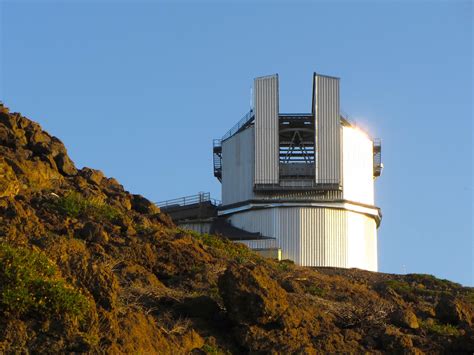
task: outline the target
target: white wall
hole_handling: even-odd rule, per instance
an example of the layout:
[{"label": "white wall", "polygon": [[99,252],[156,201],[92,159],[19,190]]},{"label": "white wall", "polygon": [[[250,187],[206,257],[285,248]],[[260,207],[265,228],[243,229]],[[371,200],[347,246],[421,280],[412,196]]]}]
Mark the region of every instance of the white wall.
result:
[{"label": "white wall", "polygon": [[347,200],[372,205],[374,204],[374,190],[373,167],[373,144],[370,138],[362,131],[356,128],[348,127],[343,126],[343,197]]},{"label": "white wall", "polygon": [[264,236],[276,238],[276,246],[282,249],[282,259],[290,259],[299,265],[314,266],[354,267],[373,271],[377,271],[377,235],[375,222],[372,217],[355,212],[341,209],[314,207],[274,207],[252,210],[236,213],[228,217],[232,225],[250,232],[259,232]]},{"label": "white wall", "polygon": [[222,144],[222,201],[223,205],[230,204],[247,200],[253,197],[254,161],[254,127],[252,126],[226,140]]},{"label": "white wall", "polygon": [[263,209],[257,209],[233,214],[228,219],[232,225],[250,232],[259,232],[263,236],[277,238],[276,245],[282,249],[282,259],[290,259],[298,263],[299,261],[299,232],[300,228],[299,217],[299,209],[295,208],[267,208]]},{"label": "white wall", "polygon": [[378,271],[377,252],[377,240],[376,225],[374,220],[364,215],[352,212],[347,212],[346,217],[347,230],[348,254],[347,267],[352,268],[352,267],[374,271]]}]

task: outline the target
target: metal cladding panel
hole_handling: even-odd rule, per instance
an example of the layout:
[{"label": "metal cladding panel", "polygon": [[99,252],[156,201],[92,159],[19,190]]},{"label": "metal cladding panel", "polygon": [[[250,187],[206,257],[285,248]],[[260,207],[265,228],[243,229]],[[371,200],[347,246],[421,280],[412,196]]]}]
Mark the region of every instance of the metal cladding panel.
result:
[{"label": "metal cladding panel", "polygon": [[254,166],[254,127],[250,127],[225,140],[222,144],[222,203],[225,205],[252,199],[254,195],[253,190]]},{"label": "metal cladding panel", "polygon": [[274,219],[274,215],[277,209],[261,209],[259,210],[255,210],[247,211],[236,213],[230,216],[227,220],[234,226],[245,230],[254,233],[259,232],[262,236],[271,237],[276,237],[275,223]]},{"label": "metal cladding panel", "polygon": [[342,168],[341,149],[341,133],[339,99],[339,79],[331,77],[314,74],[313,86],[313,111],[315,118],[315,134],[316,156],[315,179],[317,183],[330,184],[341,184],[341,172]]},{"label": "metal cladding panel", "polygon": [[262,239],[260,240],[236,240],[235,242],[241,243],[247,246],[252,249],[271,249],[278,248],[276,239]]},{"label": "metal cladding panel", "polygon": [[263,209],[241,212],[234,214],[228,219],[232,225],[250,232],[258,232],[265,236],[276,238],[276,246],[282,249],[282,259],[290,259],[299,264],[300,259],[299,250],[300,242],[298,238],[300,225],[299,220],[299,208],[270,208],[268,209]]},{"label": "metal cladding panel", "polygon": [[373,167],[373,142],[364,132],[356,128],[350,127],[343,127],[343,195],[346,200],[372,205],[374,204],[374,190]]},{"label": "metal cladding panel", "polygon": [[292,260],[297,264],[302,264],[300,249],[301,251],[301,242],[300,237],[302,225],[300,223],[300,208],[278,208],[278,220],[275,221],[277,225],[276,228],[278,232],[278,238],[280,247],[282,251],[282,259],[288,259]]},{"label": "metal cladding panel", "polygon": [[345,216],[346,211],[340,210],[320,208],[302,208],[301,215],[301,223],[302,227],[301,240],[301,265],[310,266],[320,266],[343,267],[347,267],[347,238]]},{"label": "metal cladding panel", "polygon": [[325,266],[324,261],[326,253],[325,227],[324,214],[324,209],[310,208],[302,208],[300,216],[301,230],[299,237],[301,241],[300,258],[299,265],[310,266]]},{"label": "metal cladding panel", "polygon": [[266,77],[256,78],[254,82],[255,135],[255,184],[277,184],[279,181],[279,103],[278,80],[278,74]]},{"label": "metal cladding panel", "polygon": [[326,254],[323,262],[327,265],[333,265],[339,267],[347,267],[348,252],[347,239],[347,225],[345,222],[345,214],[348,211],[329,209],[325,209],[325,237],[327,245],[326,246]]},{"label": "metal cladding panel", "polygon": [[347,267],[353,267],[373,271],[377,271],[377,234],[375,221],[370,217],[350,211],[346,211],[346,217],[348,233],[348,263]]},{"label": "metal cladding panel", "polygon": [[378,271],[378,259],[377,236],[377,227],[375,221],[372,219],[365,219],[365,233],[364,233],[366,240],[366,254],[368,262],[367,263],[367,269],[373,271]]},{"label": "metal cladding panel", "polygon": [[[265,236],[272,237],[277,240],[271,246],[281,248],[282,258],[293,260],[296,264],[306,266],[345,267],[354,267],[373,271],[377,271],[377,240],[376,225],[374,219],[366,215],[346,210],[316,207],[279,207],[238,212],[228,217],[232,225],[250,232],[259,232]],[[247,245],[253,248],[263,248],[264,246],[250,242]]]}]

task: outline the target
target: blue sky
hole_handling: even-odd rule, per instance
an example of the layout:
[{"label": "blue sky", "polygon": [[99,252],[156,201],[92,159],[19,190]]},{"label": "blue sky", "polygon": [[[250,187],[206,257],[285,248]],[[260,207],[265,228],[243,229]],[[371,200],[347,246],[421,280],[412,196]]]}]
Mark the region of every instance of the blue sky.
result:
[{"label": "blue sky", "polygon": [[472,85],[473,10],[471,1],[327,2],[188,2],[49,2],[23,2],[3,1],[0,6],[1,16],[0,97],[12,110],[21,112],[64,141],[76,165],[98,168],[120,180],[127,189],[156,201],[207,191],[219,198],[220,186],[212,174],[211,143],[235,123],[249,108],[251,84],[254,77],[274,73],[280,75],[280,112],[309,112],[311,103],[311,81],[313,71],[341,78],[341,109],[383,143],[384,175],[376,182],[376,199],[384,214],[379,234],[379,264],[381,271],[396,273],[414,272],[431,274],[474,286],[472,183],[473,144]]}]

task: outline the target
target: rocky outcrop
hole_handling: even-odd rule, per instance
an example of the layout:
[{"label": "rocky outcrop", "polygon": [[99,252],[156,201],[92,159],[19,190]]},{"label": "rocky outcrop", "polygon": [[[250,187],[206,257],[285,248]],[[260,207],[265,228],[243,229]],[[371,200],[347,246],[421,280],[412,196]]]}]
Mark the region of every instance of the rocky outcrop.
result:
[{"label": "rocky outcrop", "polygon": [[409,309],[399,309],[392,313],[391,317],[391,321],[397,326],[409,329],[418,329],[419,327],[419,323],[417,318],[413,311]]},{"label": "rocky outcrop", "polygon": [[230,318],[236,323],[255,324],[267,324],[276,322],[288,308],[287,292],[273,279],[270,276],[265,268],[261,266],[243,266],[231,265],[220,278],[219,283],[219,289]]},{"label": "rocky outcrop", "polygon": [[145,197],[128,193],[120,183],[95,169],[75,167],[62,143],[28,119],[0,105],[0,352],[64,353],[71,352],[106,353],[211,353],[408,353],[474,353],[473,313],[474,290],[426,275],[392,275],[356,270],[296,267],[293,263],[264,260],[242,245],[234,244],[218,236],[204,235],[179,230],[163,212]]},{"label": "rocky outcrop", "polygon": [[436,315],[442,322],[448,323],[454,325],[464,325],[471,328],[474,324],[474,311],[471,304],[470,305],[464,301],[449,294],[443,294],[440,298],[437,304],[435,309]]}]

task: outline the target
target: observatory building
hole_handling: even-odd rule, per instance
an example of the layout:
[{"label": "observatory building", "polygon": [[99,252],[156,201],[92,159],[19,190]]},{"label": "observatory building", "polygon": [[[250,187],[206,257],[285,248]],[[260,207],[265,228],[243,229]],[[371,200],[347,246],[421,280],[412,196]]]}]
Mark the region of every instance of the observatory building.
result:
[{"label": "observatory building", "polygon": [[[340,112],[338,78],[318,74],[314,74],[311,109],[310,113],[280,113],[279,108],[279,90],[278,75],[255,78],[253,108],[230,130],[213,144],[214,174],[222,185],[222,204],[215,203],[204,195],[199,195],[199,213],[186,214],[185,204],[165,205],[160,206],[167,212],[183,227],[205,232],[220,233],[263,253],[284,259],[291,259],[297,264],[305,266],[325,266],[363,269],[377,271],[377,231],[381,218],[380,209],[374,205],[374,179],[380,175],[382,170],[380,141],[372,139],[365,132],[351,124]],[[203,201],[208,203],[203,211]]]}]

